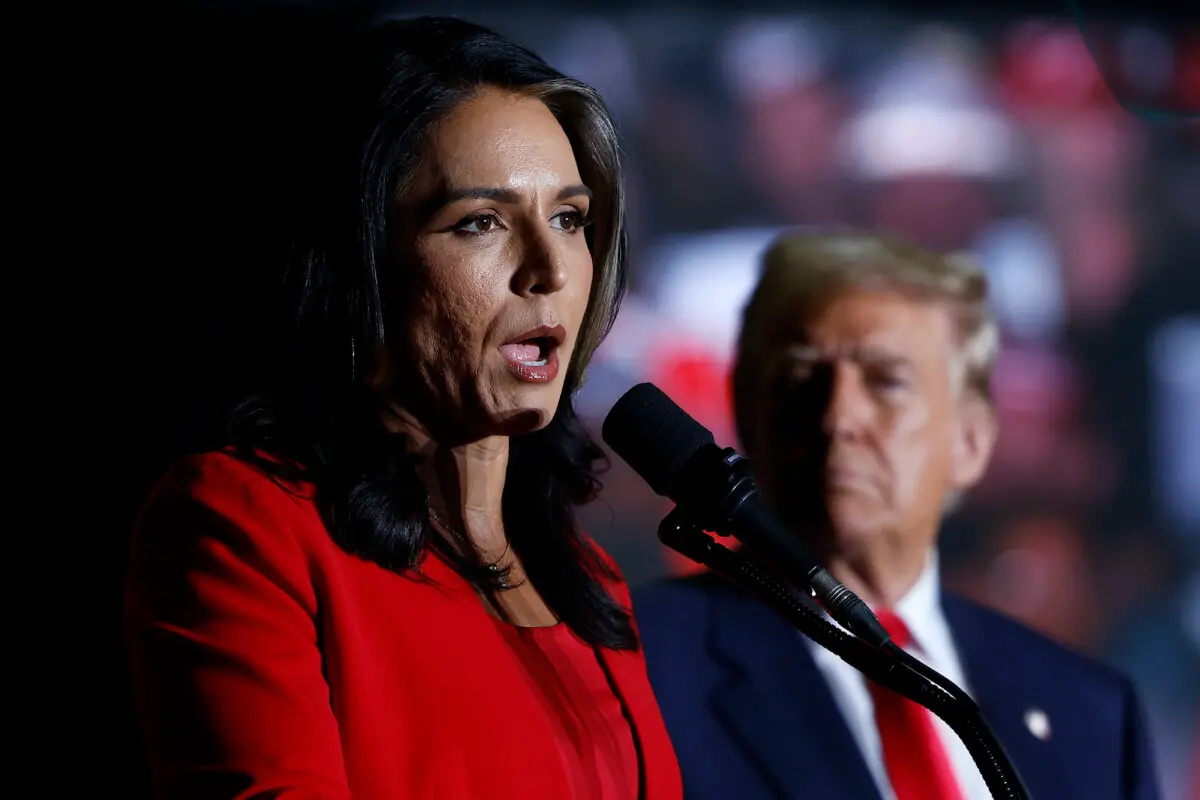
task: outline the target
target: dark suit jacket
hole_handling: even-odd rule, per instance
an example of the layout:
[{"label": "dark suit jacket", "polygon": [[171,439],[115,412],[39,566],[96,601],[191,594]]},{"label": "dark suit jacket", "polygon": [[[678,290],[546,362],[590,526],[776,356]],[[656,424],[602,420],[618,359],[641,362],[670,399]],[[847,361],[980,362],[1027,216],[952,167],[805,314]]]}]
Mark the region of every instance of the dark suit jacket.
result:
[{"label": "dark suit jacket", "polygon": [[[678,756],[688,800],[827,800],[880,798],[863,758],[802,635],[763,604],[722,579],[709,575],[657,583],[636,594],[634,604],[652,683]],[[1130,681],[1107,667],[1068,650],[1010,620],[973,603],[947,594],[941,601],[975,699],[1022,776],[1034,800],[1155,800],[1159,796],[1140,706]],[[1029,732],[1023,719],[1030,708],[1042,709],[1050,719],[1051,734],[1045,742]]]}]

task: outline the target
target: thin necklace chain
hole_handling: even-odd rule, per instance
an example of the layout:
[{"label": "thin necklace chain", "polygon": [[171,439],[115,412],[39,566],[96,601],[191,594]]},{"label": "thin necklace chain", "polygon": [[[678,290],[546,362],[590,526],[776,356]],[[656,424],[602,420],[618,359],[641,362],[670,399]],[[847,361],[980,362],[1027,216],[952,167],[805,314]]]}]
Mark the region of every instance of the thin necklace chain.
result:
[{"label": "thin necklace chain", "polygon": [[[506,539],[506,548],[495,561],[485,564],[484,567],[492,574],[498,577],[498,587],[504,590],[513,589],[514,585],[510,583],[506,576],[502,576],[504,570],[500,567],[500,563],[508,553],[511,548],[511,542]],[[428,513],[432,521],[448,533],[455,534],[461,537],[469,543],[470,538],[449,524],[442,516],[431,507],[427,507]]]}]

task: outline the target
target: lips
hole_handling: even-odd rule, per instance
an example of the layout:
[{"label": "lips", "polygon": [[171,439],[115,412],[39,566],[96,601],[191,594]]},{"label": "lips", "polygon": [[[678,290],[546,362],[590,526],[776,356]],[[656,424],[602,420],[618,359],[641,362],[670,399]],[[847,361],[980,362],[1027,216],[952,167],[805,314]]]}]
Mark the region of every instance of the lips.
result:
[{"label": "lips", "polygon": [[868,493],[875,493],[879,492],[878,472],[863,465],[848,465],[843,462],[823,463],[820,455],[809,448],[796,447],[785,451],[777,462],[778,469],[792,481],[807,485],[818,486],[825,491],[835,492]]},{"label": "lips", "polygon": [[871,475],[862,470],[834,467],[826,470],[825,477],[825,486],[828,491],[859,493],[876,493],[878,488]]},{"label": "lips", "polygon": [[531,383],[543,383],[551,381],[557,376],[559,368],[558,350],[566,337],[566,329],[561,325],[549,326],[543,325],[512,337],[498,348],[511,373],[520,380]]}]

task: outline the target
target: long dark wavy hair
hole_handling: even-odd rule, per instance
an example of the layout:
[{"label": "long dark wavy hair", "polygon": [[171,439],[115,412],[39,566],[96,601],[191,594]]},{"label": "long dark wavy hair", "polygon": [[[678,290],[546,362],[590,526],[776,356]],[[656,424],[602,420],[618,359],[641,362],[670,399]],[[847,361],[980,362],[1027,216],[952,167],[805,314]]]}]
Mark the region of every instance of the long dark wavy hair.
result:
[{"label": "long dark wavy hair", "polygon": [[578,419],[572,403],[588,361],[610,327],[626,287],[626,251],[621,172],[616,132],[603,102],[593,89],[556,71],[535,54],[480,26],[449,18],[424,17],[390,22],[340,37],[311,72],[316,79],[307,96],[308,119],[294,134],[304,143],[296,150],[297,194],[286,199],[289,249],[284,342],[275,342],[270,384],[237,403],[229,418],[230,442],[238,455],[284,481],[302,480],[315,486],[318,506],[330,533],[344,550],[399,572],[413,571],[431,546],[439,549],[477,587],[490,589],[494,580],[480,565],[453,554],[429,525],[428,497],[404,438],[384,430],[379,403],[357,375],[365,355],[407,334],[405,320],[388,310],[402,307],[387,276],[403,269],[386,247],[395,201],[415,172],[430,128],[482,87],[498,87],[542,100],[561,124],[573,148],[583,181],[593,190],[594,223],[585,230],[594,263],[592,291],[558,409],[546,428],[511,439],[503,512],[505,525],[528,576],[553,612],[587,643],[621,650],[638,647],[629,616],[604,588],[601,580],[614,574],[576,523],[574,507],[595,498],[604,455]]}]

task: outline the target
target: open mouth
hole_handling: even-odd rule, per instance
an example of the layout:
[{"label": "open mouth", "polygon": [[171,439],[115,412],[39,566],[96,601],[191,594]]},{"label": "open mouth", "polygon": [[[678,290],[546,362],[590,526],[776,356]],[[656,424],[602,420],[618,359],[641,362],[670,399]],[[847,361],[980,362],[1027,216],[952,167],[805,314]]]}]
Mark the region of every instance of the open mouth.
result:
[{"label": "open mouth", "polygon": [[501,349],[506,357],[524,366],[533,367],[540,367],[548,364],[552,352],[557,343],[551,337],[536,337],[505,345]]},{"label": "open mouth", "polygon": [[558,374],[559,365],[557,351],[565,337],[565,330],[560,326],[548,327],[544,326],[527,332],[498,348],[514,375],[521,380],[538,383],[550,381]]},{"label": "open mouth", "polygon": [[536,337],[521,343],[527,347],[528,358],[521,359],[521,363],[530,366],[545,366],[548,362],[552,351],[557,343],[549,337]]}]

